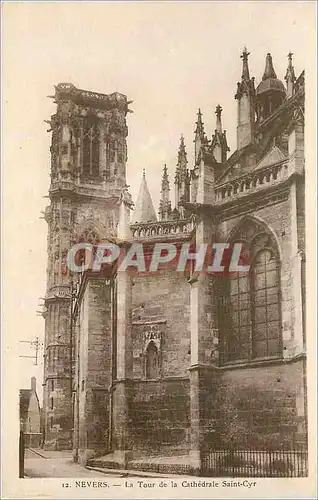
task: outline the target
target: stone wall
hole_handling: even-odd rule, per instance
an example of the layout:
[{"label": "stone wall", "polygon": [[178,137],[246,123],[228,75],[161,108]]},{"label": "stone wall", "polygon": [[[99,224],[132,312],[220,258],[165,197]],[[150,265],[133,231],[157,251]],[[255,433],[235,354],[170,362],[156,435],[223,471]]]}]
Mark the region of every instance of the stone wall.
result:
[{"label": "stone wall", "polygon": [[[57,372],[52,379],[47,379],[47,383],[48,389],[46,393],[47,400],[45,416],[46,425],[45,426],[45,449],[71,449],[71,430],[73,426],[72,416],[72,405],[70,376],[59,378]],[[65,350],[63,346],[59,347],[57,346],[54,351],[54,355],[63,367],[70,365],[70,361],[68,358],[68,365],[66,362],[69,355],[69,349]]]},{"label": "stone wall", "polygon": [[161,352],[161,377],[176,376],[188,376],[187,370],[190,363],[190,320],[189,316],[190,300],[190,287],[184,274],[168,270],[154,275],[133,277],[133,314],[132,318],[133,324],[134,377],[135,378],[143,378],[144,374],[142,370],[142,342],[141,337],[144,330],[159,321],[162,333]]},{"label": "stone wall", "polygon": [[300,251],[305,252],[305,243],[306,245],[305,237],[305,233],[306,229],[305,224],[305,181],[304,177],[298,178],[297,187],[297,220],[298,238],[298,242]]},{"label": "stone wall", "polygon": [[[190,362],[190,320],[189,316],[190,298],[190,287],[184,273],[178,273],[171,270],[165,270],[152,275],[133,277],[133,353],[134,357],[133,372],[134,380],[130,389],[129,408],[129,414],[131,423],[130,436],[132,449],[150,453],[167,453],[187,451],[189,435],[189,379],[188,369]],[[147,334],[153,331],[157,333],[155,342],[158,347],[160,362],[160,369],[158,375],[158,380],[147,380],[144,363],[144,359]]]},{"label": "stone wall", "polygon": [[137,450],[143,453],[148,452],[149,454],[162,453],[182,453],[188,451],[189,443],[189,380],[185,378],[177,378],[158,381],[134,381],[131,391],[131,396],[129,408],[129,412],[131,423],[130,435],[132,448],[136,457]]},{"label": "stone wall", "polygon": [[79,448],[78,453],[79,461],[85,463],[87,459],[93,456],[97,453],[101,454],[106,452],[109,446],[110,402],[109,390],[111,381],[111,288],[105,279],[89,279],[82,302],[81,313],[80,346],[80,368],[78,378],[79,406],[78,444]]},{"label": "stone wall", "polygon": [[42,441],[43,437],[41,433],[24,433],[24,443],[25,447],[36,448],[40,448]]},{"label": "stone wall", "polygon": [[68,299],[56,299],[49,302],[46,323],[46,337],[45,364],[46,368],[45,373],[45,385],[43,393],[43,407],[45,426],[45,447],[48,449],[67,449],[71,448],[71,430],[73,426],[72,418],[71,387],[71,381],[70,377],[71,373],[70,335],[70,303]]},{"label": "stone wall", "polygon": [[258,449],[270,447],[295,446],[306,441],[306,431],[304,389],[304,364],[302,360],[292,362],[250,367],[238,367],[234,369],[226,369],[218,371],[217,378],[211,373],[203,378],[201,394],[203,440],[207,448],[216,448],[233,445],[242,447],[246,444],[250,447]]}]

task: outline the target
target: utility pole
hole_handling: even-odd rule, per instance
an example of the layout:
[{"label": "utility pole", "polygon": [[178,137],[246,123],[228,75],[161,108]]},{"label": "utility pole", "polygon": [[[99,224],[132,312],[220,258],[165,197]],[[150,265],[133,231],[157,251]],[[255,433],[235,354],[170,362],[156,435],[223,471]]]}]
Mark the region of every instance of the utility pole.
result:
[{"label": "utility pole", "polygon": [[34,341],[20,341],[20,343],[28,343],[34,350],[35,348],[35,355],[33,356],[29,356],[21,355],[18,357],[25,358],[36,359],[34,365],[38,366],[38,358],[39,350],[43,348],[43,342],[39,340],[39,337],[36,337]]}]

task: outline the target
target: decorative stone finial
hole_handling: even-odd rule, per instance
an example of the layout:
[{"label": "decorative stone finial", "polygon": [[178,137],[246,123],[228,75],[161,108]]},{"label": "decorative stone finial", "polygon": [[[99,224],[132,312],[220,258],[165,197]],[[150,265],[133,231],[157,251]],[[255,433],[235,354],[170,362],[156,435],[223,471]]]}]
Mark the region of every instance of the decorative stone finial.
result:
[{"label": "decorative stone finial", "polygon": [[242,55],[240,56],[243,60],[247,60],[249,55],[251,54],[247,51],[246,45],[243,50]]},{"label": "decorative stone finial", "polygon": [[196,136],[201,137],[202,139],[204,132],[204,125],[202,121],[202,113],[200,108],[198,109],[197,118],[195,132]]},{"label": "decorative stone finial", "polygon": [[296,80],[296,78],[293,65],[292,63],[292,59],[293,53],[290,51],[287,57],[288,57],[288,64],[286,73],[285,78],[285,80],[287,84],[287,96],[290,97],[293,95],[294,91],[294,84]]},{"label": "decorative stone finial", "polygon": [[216,108],[215,115],[216,113],[218,119],[219,117],[220,119],[222,111],[222,107],[218,104]]},{"label": "decorative stone finial", "polygon": [[240,57],[243,59],[242,78],[242,80],[249,80],[250,78],[249,74],[248,61],[248,57],[250,54],[247,50],[247,49],[248,48],[244,47],[243,51]]},{"label": "decorative stone finial", "polygon": [[215,115],[216,113],[216,130],[221,133],[222,131],[221,115],[222,111],[222,107],[218,104],[216,108]]}]

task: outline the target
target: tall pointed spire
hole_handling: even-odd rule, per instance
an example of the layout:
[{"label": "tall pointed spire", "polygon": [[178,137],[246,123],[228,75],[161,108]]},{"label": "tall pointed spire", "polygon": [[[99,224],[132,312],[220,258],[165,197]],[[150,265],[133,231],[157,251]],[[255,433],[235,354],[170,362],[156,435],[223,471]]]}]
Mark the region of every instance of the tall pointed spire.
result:
[{"label": "tall pointed spire", "polygon": [[169,180],[167,171],[167,167],[165,163],[163,170],[163,172],[161,184],[161,192],[162,194],[168,190],[168,191],[170,190],[169,185]]},{"label": "tall pointed spire", "polygon": [[215,132],[212,138],[210,149],[217,163],[224,163],[227,158],[227,153],[229,150],[226,137],[226,131],[222,132],[222,123],[221,119],[222,107],[218,104],[215,111],[216,117],[216,127]]},{"label": "tall pointed spire", "polygon": [[181,136],[179,149],[178,154],[178,167],[180,167],[180,170],[185,169],[187,164],[187,155],[185,147],[184,138],[183,133]]},{"label": "tall pointed spire", "polygon": [[285,76],[285,80],[287,85],[287,96],[290,97],[293,95],[294,91],[294,84],[296,80],[294,69],[292,62],[292,59],[293,53],[289,52],[288,57],[288,64],[287,71]]},{"label": "tall pointed spire", "polygon": [[247,49],[245,46],[241,56],[239,57],[241,57],[243,61],[242,76],[242,80],[248,81],[250,79],[248,63],[248,57],[250,54],[247,50]]},{"label": "tall pointed spire", "polygon": [[204,125],[202,119],[202,114],[200,109],[199,107],[198,111],[195,132],[194,130],[195,136],[194,140],[195,146],[195,163],[197,163],[200,151],[202,146],[205,141]]},{"label": "tall pointed spire", "polygon": [[250,78],[248,63],[248,57],[250,54],[245,47],[241,56],[243,63],[241,82],[237,83],[237,91],[234,98],[238,100],[238,113],[237,136],[237,149],[239,150],[252,143],[253,137],[255,117],[254,104],[255,95],[254,78]]},{"label": "tall pointed spire", "polygon": [[222,107],[218,104],[216,108],[215,115],[216,113],[216,131],[220,133],[222,133],[222,124],[221,119]]},{"label": "tall pointed spire", "polygon": [[157,220],[155,211],[152,200],[146,180],[145,169],[143,169],[142,179],[137,199],[135,209],[133,215],[133,222],[143,223],[152,222],[156,222]]},{"label": "tall pointed spire", "polygon": [[274,69],[273,64],[272,57],[270,53],[268,53],[266,57],[266,60],[264,73],[262,79],[263,81],[268,79],[271,78],[277,79],[277,76]]},{"label": "tall pointed spire", "polygon": [[200,107],[198,110],[197,117],[196,125],[195,134],[201,137],[204,135],[204,125],[202,119],[202,115]]},{"label": "tall pointed spire", "polygon": [[161,184],[161,197],[159,207],[159,216],[160,220],[167,220],[170,218],[171,212],[171,205],[169,191],[170,193],[170,186],[166,163],[164,166]]},{"label": "tall pointed spire", "polygon": [[190,193],[190,177],[189,172],[187,168],[187,155],[185,147],[184,138],[181,134],[180,146],[179,146],[177,167],[175,177],[175,197],[176,209],[179,213],[182,219],[184,216],[184,211],[183,206],[179,207],[179,203],[183,201],[189,201]]},{"label": "tall pointed spire", "polygon": [[187,170],[187,155],[185,147],[184,137],[181,133],[180,145],[179,145],[177,167],[175,177],[175,183],[179,182],[183,179],[186,174]]},{"label": "tall pointed spire", "polygon": [[248,56],[251,54],[248,52],[246,47],[244,47],[244,49],[240,57],[241,57],[243,61],[241,81],[237,83],[237,91],[235,95],[235,99],[240,99],[243,93],[248,94],[246,93],[253,94],[254,90],[254,77],[250,78],[248,63]]}]

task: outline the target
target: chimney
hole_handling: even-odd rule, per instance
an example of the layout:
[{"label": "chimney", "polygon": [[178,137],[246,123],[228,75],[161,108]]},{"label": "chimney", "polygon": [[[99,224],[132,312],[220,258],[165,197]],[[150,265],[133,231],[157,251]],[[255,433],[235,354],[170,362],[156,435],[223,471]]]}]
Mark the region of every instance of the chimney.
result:
[{"label": "chimney", "polygon": [[36,392],[36,379],[33,375],[33,377],[31,377],[31,390],[35,392]]}]

